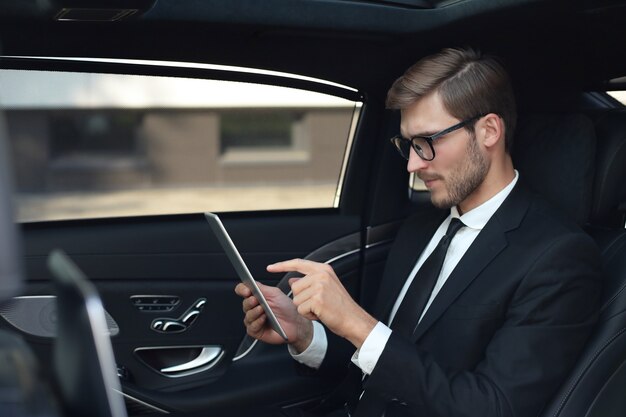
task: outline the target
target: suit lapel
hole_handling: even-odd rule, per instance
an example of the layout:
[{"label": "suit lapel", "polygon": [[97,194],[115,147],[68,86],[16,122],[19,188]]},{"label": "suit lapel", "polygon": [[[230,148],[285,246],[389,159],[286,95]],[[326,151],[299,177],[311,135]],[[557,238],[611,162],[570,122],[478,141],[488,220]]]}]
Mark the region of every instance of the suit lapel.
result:
[{"label": "suit lapel", "polygon": [[455,300],[471,283],[492,260],[507,246],[506,232],[519,226],[529,206],[529,193],[523,184],[519,180],[515,188],[488,222],[454,269],[443,287],[432,303],[413,334],[413,341],[416,342],[439,318]]},{"label": "suit lapel", "polygon": [[422,252],[430,241],[433,235],[443,220],[448,216],[449,212],[438,211],[414,216],[401,228],[402,232],[395,243],[383,275],[382,284],[377,299],[374,312],[376,318],[388,324],[389,315],[399,293]]}]

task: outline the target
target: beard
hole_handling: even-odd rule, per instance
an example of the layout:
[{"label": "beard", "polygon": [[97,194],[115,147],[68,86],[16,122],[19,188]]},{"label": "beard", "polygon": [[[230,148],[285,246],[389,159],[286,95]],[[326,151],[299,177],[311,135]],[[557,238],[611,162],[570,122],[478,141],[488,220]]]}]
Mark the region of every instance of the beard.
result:
[{"label": "beard", "polygon": [[484,180],[490,167],[490,161],[482,152],[476,141],[476,137],[473,135],[468,141],[466,152],[467,157],[461,160],[459,164],[449,173],[444,181],[445,182],[447,194],[437,199],[431,194],[431,202],[437,207],[443,209],[447,209],[458,205],[476,190]]}]

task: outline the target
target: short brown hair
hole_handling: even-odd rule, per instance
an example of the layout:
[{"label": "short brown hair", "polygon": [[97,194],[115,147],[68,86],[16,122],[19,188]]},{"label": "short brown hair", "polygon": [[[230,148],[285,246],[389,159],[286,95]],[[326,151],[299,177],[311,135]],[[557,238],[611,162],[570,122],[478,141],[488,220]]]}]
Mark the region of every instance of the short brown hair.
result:
[{"label": "short brown hair", "polygon": [[495,113],[501,117],[505,126],[505,149],[510,153],[517,118],[515,100],[509,76],[497,59],[491,56],[483,56],[479,51],[469,48],[464,49],[448,48],[438,53],[423,58],[411,67],[399,78],[394,82],[387,95],[386,106],[390,109],[405,109],[427,95],[436,91],[440,94],[444,106],[453,117],[463,120],[479,115]]}]

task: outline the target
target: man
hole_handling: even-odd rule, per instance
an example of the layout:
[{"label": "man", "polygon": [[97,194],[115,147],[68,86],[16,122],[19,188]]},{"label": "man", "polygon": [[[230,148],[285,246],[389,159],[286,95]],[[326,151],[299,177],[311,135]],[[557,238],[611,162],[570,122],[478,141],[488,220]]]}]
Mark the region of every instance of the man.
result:
[{"label": "man", "polygon": [[[360,307],[349,295],[329,266],[301,260],[292,260],[268,266],[270,272],[299,271],[304,277],[291,280],[293,301],[273,287],[261,287],[289,336],[289,350],[297,361],[320,371],[334,360],[336,340],[325,332],[329,331],[349,341],[356,349],[352,359],[365,376],[364,392],[353,411],[355,416],[536,416],[572,367],[595,321],[600,293],[599,278],[599,252],[590,238],[526,189],[509,156],[516,118],[514,99],[508,76],[497,61],[472,50],[447,49],[419,61],[394,83],[388,94],[387,107],[401,110],[401,134],[391,140],[408,162],[407,169],[425,182],[436,210],[426,210],[406,220],[390,252],[375,307],[371,314]],[[245,286],[237,285],[236,292],[244,298],[245,324],[250,335],[267,343],[283,343],[269,327],[261,307]]]}]

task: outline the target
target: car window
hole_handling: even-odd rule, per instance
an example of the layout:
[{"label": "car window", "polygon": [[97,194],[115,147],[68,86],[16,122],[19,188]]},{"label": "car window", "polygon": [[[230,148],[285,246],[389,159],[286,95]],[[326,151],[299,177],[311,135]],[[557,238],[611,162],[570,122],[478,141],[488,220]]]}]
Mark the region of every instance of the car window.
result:
[{"label": "car window", "polygon": [[427,189],[423,181],[414,173],[410,173],[409,176],[409,187],[412,191],[423,192],[427,192]]},{"label": "car window", "polygon": [[19,221],[33,221],[219,211],[235,211],[337,207],[339,186],[354,119],[358,114],[360,103],[320,93],[289,88],[240,82],[153,76],[46,71],[0,70],[0,102],[6,112],[14,164],[17,193],[16,208]]},{"label": "car window", "polygon": [[614,98],[619,101],[623,104],[626,105],[626,91],[609,91],[608,94]]}]

